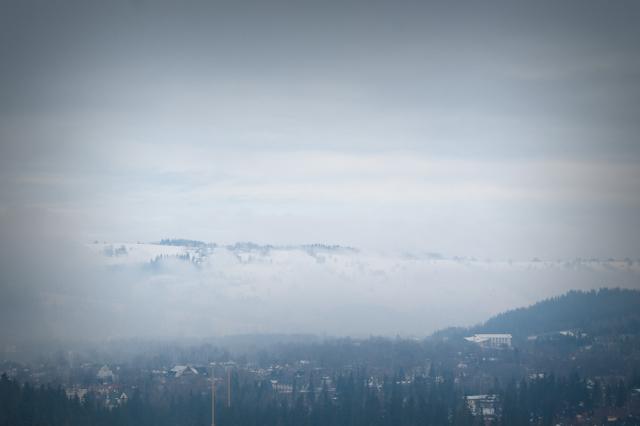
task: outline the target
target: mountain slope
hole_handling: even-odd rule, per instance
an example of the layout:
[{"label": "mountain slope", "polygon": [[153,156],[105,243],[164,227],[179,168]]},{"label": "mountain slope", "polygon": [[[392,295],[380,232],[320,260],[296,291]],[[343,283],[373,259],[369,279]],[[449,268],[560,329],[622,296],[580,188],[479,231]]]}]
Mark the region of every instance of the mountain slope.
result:
[{"label": "mountain slope", "polygon": [[470,327],[454,327],[441,330],[433,334],[432,338],[451,338],[465,336],[476,333],[510,333],[517,338],[568,330],[578,330],[593,335],[640,334],[640,290],[612,288],[614,289],[603,288],[598,290],[586,291],[570,291],[564,295],[543,300],[530,306],[507,311],[493,317],[481,324]]},{"label": "mountain slope", "polygon": [[503,332],[521,336],[565,330],[578,329],[594,335],[603,334],[638,333],[640,329],[640,291],[624,289],[602,289],[587,292],[577,291],[571,291],[562,296],[551,298],[537,303],[529,307],[512,310],[498,315],[479,326],[473,327],[471,331],[475,333],[486,332]]}]

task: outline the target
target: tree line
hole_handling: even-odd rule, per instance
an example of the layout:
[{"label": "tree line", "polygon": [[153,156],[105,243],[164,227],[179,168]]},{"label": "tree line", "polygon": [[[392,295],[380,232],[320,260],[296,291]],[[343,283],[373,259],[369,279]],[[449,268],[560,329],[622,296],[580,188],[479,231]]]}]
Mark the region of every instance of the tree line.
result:
[{"label": "tree line", "polygon": [[[335,377],[331,386],[312,380],[311,385],[284,395],[275,391],[269,380],[241,380],[236,374],[233,379],[234,396],[231,406],[227,406],[224,398],[216,403],[216,424],[222,426],[321,426],[328,425],[361,426],[399,426],[438,425],[470,426],[484,424],[486,419],[472,414],[461,391],[456,385],[452,373],[434,378],[420,377],[407,381],[400,375],[385,378],[379,385],[373,386],[365,371],[355,373],[340,374]],[[109,409],[105,408],[103,399],[90,392],[82,402],[76,397],[69,398],[61,387],[33,386],[28,383],[22,384],[3,375],[0,379],[0,426],[147,425],[202,426],[211,424],[210,393],[190,393],[186,395],[168,395],[161,402],[153,401],[138,391],[131,396],[126,404]],[[638,376],[612,384],[583,379],[574,373],[566,377],[547,376],[534,380],[514,380],[501,387],[497,382],[492,392],[497,396],[498,405],[493,423],[503,425],[552,425],[560,419],[574,419],[577,414],[593,415],[600,407],[623,407],[629,403],[631,390],[640,385]]]}]

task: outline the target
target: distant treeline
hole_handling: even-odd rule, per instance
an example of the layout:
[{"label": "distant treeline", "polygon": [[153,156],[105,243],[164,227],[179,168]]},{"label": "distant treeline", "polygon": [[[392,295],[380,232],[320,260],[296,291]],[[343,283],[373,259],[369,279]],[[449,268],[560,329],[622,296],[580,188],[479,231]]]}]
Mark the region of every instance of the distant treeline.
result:
[{"label": "distant treeline", "polygon": [[173,246],[197,247],[203,247],[207,246],[207,243],[200,241],[196,240],[182,239],[162,239],[159,243],[160,245]]}]

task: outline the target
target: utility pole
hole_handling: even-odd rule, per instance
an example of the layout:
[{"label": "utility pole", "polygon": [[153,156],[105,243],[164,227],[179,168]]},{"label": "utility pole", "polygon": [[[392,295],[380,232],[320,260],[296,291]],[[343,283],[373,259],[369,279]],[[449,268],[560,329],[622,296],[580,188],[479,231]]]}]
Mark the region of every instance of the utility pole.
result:
[{"label": "utility pole", "polygon": [[227,370],[227,407],[230,408],[231,406],[231,371],[229,367]]},{"label": "utility pole", "polygon": [[211,422],[211,426],[215,426],[215,386],[214,367],[212,362],[211,369],[211,414],[212,418]]}]

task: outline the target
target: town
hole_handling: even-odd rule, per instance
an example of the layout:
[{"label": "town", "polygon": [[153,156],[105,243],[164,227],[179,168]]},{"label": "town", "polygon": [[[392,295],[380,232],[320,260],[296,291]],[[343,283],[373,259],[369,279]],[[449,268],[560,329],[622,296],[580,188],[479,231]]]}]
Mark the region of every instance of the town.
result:
[{"label": "town", "polygon": [[[18,383],[36,388],[61,388],[69,401],[83,407],[92,406],[113,424],[142,424],[160,413],[164,413],[157,424],[212,424],[211,401],[215,397],[215,424],[374,424],[387,425],[438,424],[472,425],[483,424],[602,424],[631,425],[640,422],[640,336],[635,329],[620,335],[593,331],[598,327],[593,326],[527,335],[504,333],[468,333],[461,329],[444,330],[427,339],[403,338],[322,338],[311,336],[246,336],[215,343],[181,344],[130,342],[113,343],[108,350],[96,348],[53,352],[30,363],[4,362],[0,365],[3,387]],[[134,423],[118,420],[127,417]],[[619,297],[629,297],[624,291]]]}]

